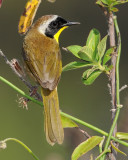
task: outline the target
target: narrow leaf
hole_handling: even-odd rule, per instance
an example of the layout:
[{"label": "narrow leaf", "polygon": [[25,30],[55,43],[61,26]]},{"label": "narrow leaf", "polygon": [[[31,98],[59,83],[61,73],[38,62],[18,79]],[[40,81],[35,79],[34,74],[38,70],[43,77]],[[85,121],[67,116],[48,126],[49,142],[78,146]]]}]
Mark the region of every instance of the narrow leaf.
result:
[{"label": "narrow leaf", "polygon": [[100,1],[102,0],[98,0],[97,2],[96,0],[96,4],[101,5],[99,6],[105,7],[107,5],[105,5]]},{"label": "narrow leaf", "polygon": [[126,156],[127,156],[124,152],[118,149],[118,148],[114,146],[112,142],[111,141],[111,145],[114,150]]},{"label": "narrow leaf", "polygon": [[94,57],[93,58],[94,53],[93,55],[93,50],[87,46],[83,46],[85,47],[82,47],[80,51],[78,53],[79,57],[83,60],[92,62]]},{"label": "narrow leaf", "polygon": [[108,0],[101,0],[102,2],[103,3],[108,5],[109,4]]},{"label": "narrow leaf", "polygon": [[117,132],[116,135],[117,138],[120,139],[128,140],[128,133],[122,132]]},{"label": "narrow leaf", "polygon": [[83,71],[82,80],[82,81],[87,79],[88,78],[87,74],[88,76],[88,71],[89,73],[91,69],[87,69],[84,73]]},{"label": "narrow leaf", "polygon": [[100,34],[98,30],[96,29],[92,29],[90,32],[86,42],[86,46],[87,46],[93,50],[95,50],[95,49],[97,46],[100,40]]},{"label": "narrow leaf", "polygon": [[72,156],[72,160],[78,160],[78,158],[82,156],[82,155],[87,153],[87,152],[91,150],[101,142],[103,138],[98,136],[94,136],[90,138],[83,142],[79,145],[77,146],[73,152]]},{"label": "narrow leaf", "polygon": [[82,47],[78,45],[70,45],[72,46],[68,46],[67,48],[72,54],[78,58],[80,58],[78,54],[78,53],[81,49]]},{"label": "narrow leaf", "polygon": [[92,29],[90,32],[86,42],[86,46],[87,46],[93,50],[93,55],[94,53],[93,57],[95,57],[97,51],[97,47],[100,41],[100,34],[98,30],[96,29]]},{"label": "narrow leaf", "polygon": [[85,67],[93,65],[92,64],[88,62],[81,62],[73,61],[75,62],[71,62],[63,67],[62,71],[66,71],[80,68]]},{"label": "narrow leaf", "polygon": [[113,65],[108,65],[110,66],[105,66],[105,70],[107,73],[111,73],[109,72],[113,69]]},{"label": "narrow leaf", "polygon": [[118,9],[118,8],[113,7],[112,9],[111,7],[111,11],[116,12],[120,11]]},{"label": "narrow leaf", "polygon": [[105,4],[109,5],[114,1],[111,0],[100,0]]},{"label": "narrow leaf", "polygon": [[111,55],[114,51],[114,48],[111,48],[107,50],[104,56],[103,61],[103,65],[104,65],[111,59]]},{"label": "narrow leaf", "polygon": [[78,125],[70,119],[66,117],[63,115],[61,115],[61,119],[63,128],[71,128],[78,127]]},{"label": "narrow leaf", "polygon": [[[82,79],[82,80],[85,85],[91,85],[95,80],[102,72],[103,71],[97,70],[93,72],[92,72],[87,79],[83,78]],[[86,74],[86,73],[85,72],[85,74]]]},{"label": "narrow leaf", "polygon": [[121,1],[116,1],[112,4],[113,6],[123,4],[128,2],[128,0],[119,0]]},{"label": "narrow leaf", "polygon": [[88,69],[83,73],[82,77],[83,79],[87,79],[92,73],[93,72],[98,68],[90,68],[92,69]]},{"label": "narrow leaf", "polygon": [[105,36],[99,43],[98,45],[98,49],[97,60],[101,60],[101,59],[103,56],[106,49],[106,45],[107,37],[109,36]]}]

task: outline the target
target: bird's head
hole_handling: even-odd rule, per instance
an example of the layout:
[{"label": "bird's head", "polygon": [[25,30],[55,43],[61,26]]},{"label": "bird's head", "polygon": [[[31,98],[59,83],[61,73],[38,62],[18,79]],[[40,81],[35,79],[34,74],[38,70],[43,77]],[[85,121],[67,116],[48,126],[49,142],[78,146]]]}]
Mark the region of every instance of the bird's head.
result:
[{"label": "bird's head", "polygon": [[39,32],[44,35],[48,37],[53,38],[58,42],[59,37],[61,32],[69,26],[80,24],[79,22],[73,22],[67,21],[61,17],[57,15],[47,15],[42,17],[35,23],[34,27],[35,26],[36,26]]}]

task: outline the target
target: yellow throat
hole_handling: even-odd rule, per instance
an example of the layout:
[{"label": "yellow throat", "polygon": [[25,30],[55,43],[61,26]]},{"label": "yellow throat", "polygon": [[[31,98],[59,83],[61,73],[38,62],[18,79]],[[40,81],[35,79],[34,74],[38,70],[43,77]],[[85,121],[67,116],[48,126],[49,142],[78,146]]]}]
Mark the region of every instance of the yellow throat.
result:
[{"label": "yellow throat", "polygon": [[69,26],[65,26],[61,28],[54,36],[54,38],[57,42],[58,44],[59,42],[59,37],[62,31],[68,27]]}]

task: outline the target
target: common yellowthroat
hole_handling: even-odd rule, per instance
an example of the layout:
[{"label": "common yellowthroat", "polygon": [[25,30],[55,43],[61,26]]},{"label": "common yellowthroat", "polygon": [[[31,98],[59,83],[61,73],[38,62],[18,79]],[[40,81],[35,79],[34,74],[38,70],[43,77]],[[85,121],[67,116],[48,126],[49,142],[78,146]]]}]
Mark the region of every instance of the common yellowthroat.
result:
[{"label": "common yellowthroat", "polygon": [[79,24],[78,22],[71,22],[67,21],[61,17],[56,15],[45,15],[47,16],[43,16],[39,19],[35,23],[28,32],[24,39],[23,46],[23,57],[27,65],[27,66],[34,77],[41,87],[41,93],[43,98],[44,112],[44,128],[47,140],[50,145],[54,145],[56,143],[61,144],[63,143],[64,135],[61,119],[59,111],[59,103],[57,89],[58,82],[59,82],[62,70],[62,66],[61,55],[59,45],[59,38],[60,34],[63,30],[69,26]]}]

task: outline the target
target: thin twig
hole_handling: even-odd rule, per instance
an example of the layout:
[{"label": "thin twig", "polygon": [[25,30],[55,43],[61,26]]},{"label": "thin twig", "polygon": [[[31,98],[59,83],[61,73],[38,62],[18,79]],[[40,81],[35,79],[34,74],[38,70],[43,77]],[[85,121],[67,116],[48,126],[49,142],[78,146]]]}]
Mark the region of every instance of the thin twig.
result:
[{"label": "thin twig", "polygon": [[[106,18],[107,16],[108,18],[108,11],[104,6],[102,2],[100,2],[100,6],[98,3],[98,5],[103,12]],[[97,3],[97,0],[96,1]]]},{"label": "thin twig", "polygon": [[121,87],[119,91],[120,92],[126,89],[127,87],[128,89],[128,85],[125,85]]},{"label": "thin twig", "polygon": [[41,96],[37,91],[37,87],[36,86],[32,86],[30,82],[27,80],[26,81],[25,73],[23,69],[19,63],[17,59],[12,59],[10,62],[8,59],[2,51],[0,49],[0,56],[3,57],[3,58],[7,65],[9,65],[9,66],[12,70],[20,79],[29,89],[30,90],[30,94],[31,96],[35,96],[39,101],[42,101],[42,97]]},{"label": "thin twig", "polygon": [[[116,73],[115,75],[116,71],[116,61],[117,57],[116,54],[117,54],[115,50],[112,54],[112,56],[111,63],[113,67],[111,71],[110,77],[111,85],[111,89],[112,105],[112,109],[116,109],[116,75],[115,77]],[[115,47],[116,43],[115,45],[115,31],[114,27],[113,14],[114,13],[110,12],[109,17],[108,23],[109,31],[110,43],[110,47]],[[115,117],[115,112],[112,112],[112,123]],[[114,130],[113,135],[114,137],[115,135],[115,134],[117,131],[117,124]]]},{"label": "thin twig", "polygon": [[5,146],[5,148],[4,147],[1,149],[5,149],[6,147],[7,145],[5,144],[9,141],[14,141],[18,143],[24,147],[33,157],[35,160],[39,160],[39,158],[34,154],[30,148],[21,141],[15,138],[7,138],[5,139],[1,141],[0,140],[0,145],[3,146]]},{"label": "thin twig", "polygon": [[78,129],[81,133],[85,135],[86,138],[90,138],[91,136],[85,131],[79,128]]},{"label": "thin twig", "polygon": [[[111,63],[113,67],[111,71],[110,77],[111,87],[111,94],[112,102],[111,100],[112,104],[112,110],[116,110],[116,64],[117,56],[116,56],[117,54],[115,50],[112,54]],[[116,46],[115,39],[115,30],[113,17],[113,13],[111,11],[109,14],[108,25],[109,31],[110,43],[110,47],[114,47]],[[117,154],[115,150],[113,149],[112,148],[111,160],[116,160],[116,156]],[[111,112],[112,114],[112,124],[113,124],[116,114],[116,112]],[[113,136],[115,136],[117,131],[117,124],[115,124],[115,127],[113,131]],[[106,150],[108,146],[109,145],[109,141],[110,141],[109,137],[108,137],[105,147]],[[110,131],[112,131],[111,129]]]},{"label": "thin twig", "polygon": [[[112,100],[111,99],[112,106],[112,110],[116,110],[116,66],[117,52],[119,44],[119,43],[118,41],[117,50],[113,50],[115,51],[112,53],[111,63],[113,67],[111,71],[110,77],[109,77],[111,85],[109,85],[108,84],[110,93]],[[110,47],[114,47],[116,46],[115,37],[115,30],[113,17],[113,13],[111,12],[109,13],[107,9],[104,6],[104,4],[103,6],[101,1],[101,5],[97,5],[100,7],[104,14],[108,22],[109,33],[110,41]],[[112,112],[112,123],[113,123],[115,116],[116,112]],[[113,132],[113,135],[114,137],[117,131],[117,123]]]},{"label": "thin twig", "polygon": [[[115,66],[116,72],[116,81],[115,85],[116,89],[115,92],[116,90],[116,103],[117,101],[116,106],[116,110],[115,117],[112,124],[108,137],[106,141],[105,148],[103,149],[107,149],[109,145],[110,141],[113,131],[115,131],[115,126],[116,126],[120,111],[121,107],[120,103],[120,99],[119,84],[119,66],[121,51],[121,38],[119,29],[117,21],[117,17],[115,15],[113,21],[114,23],[117,35],[118,39],[119,38],[118,42],[120,42],[118,48],[117,53],[118,51],[118,54],[116,62],[116,68]],[[111,158],[112,160],[116,159],[116,151],[115,154],[113,148],[112,150],[112,154]],[[105,155],[102,157],[105,158]]]},{"label": "thin twig", "polygon": [[[111,127],[108,138],[105,145],[105,149],[107,149],[110,142],[110,137],[112,133],[114,137],[115,136],[117,131],[117,123],[116,123],[113,125],[114,120],[115,122],[116,111],[117,107],[116,106],[117,102],[116,101],[116,92],[117,94],[116,89],[116,68],[117,54],[120,43],[118,40],[118,42],[117,49],[116,47],[113,53],[112,52],[111,64],[113,67],[110,74],[110,81],[111,85],[109,85],[109,89],[111,97],[112,109],[111,108],[112,112],[112,126],[114,126],[114,127],[115,128]],[[110,40],[110,47],[114,47],[116,46],[115,37],[115,30],[113,14],[110,10],[108,14],[108,11],[106,16],[106,13],[105,15],[108,21],[109,34]],[[111,160],[116,160],[116,157],[117,153],[112,148],[112,153]],[[102,10],[106,8],[103,7],[100,7]],[[105,156],[105,154],[103,157],[104,160]],[[103,12],[104,14],[104,11]],[[118,39],[119,41],[119,38]]]}]

